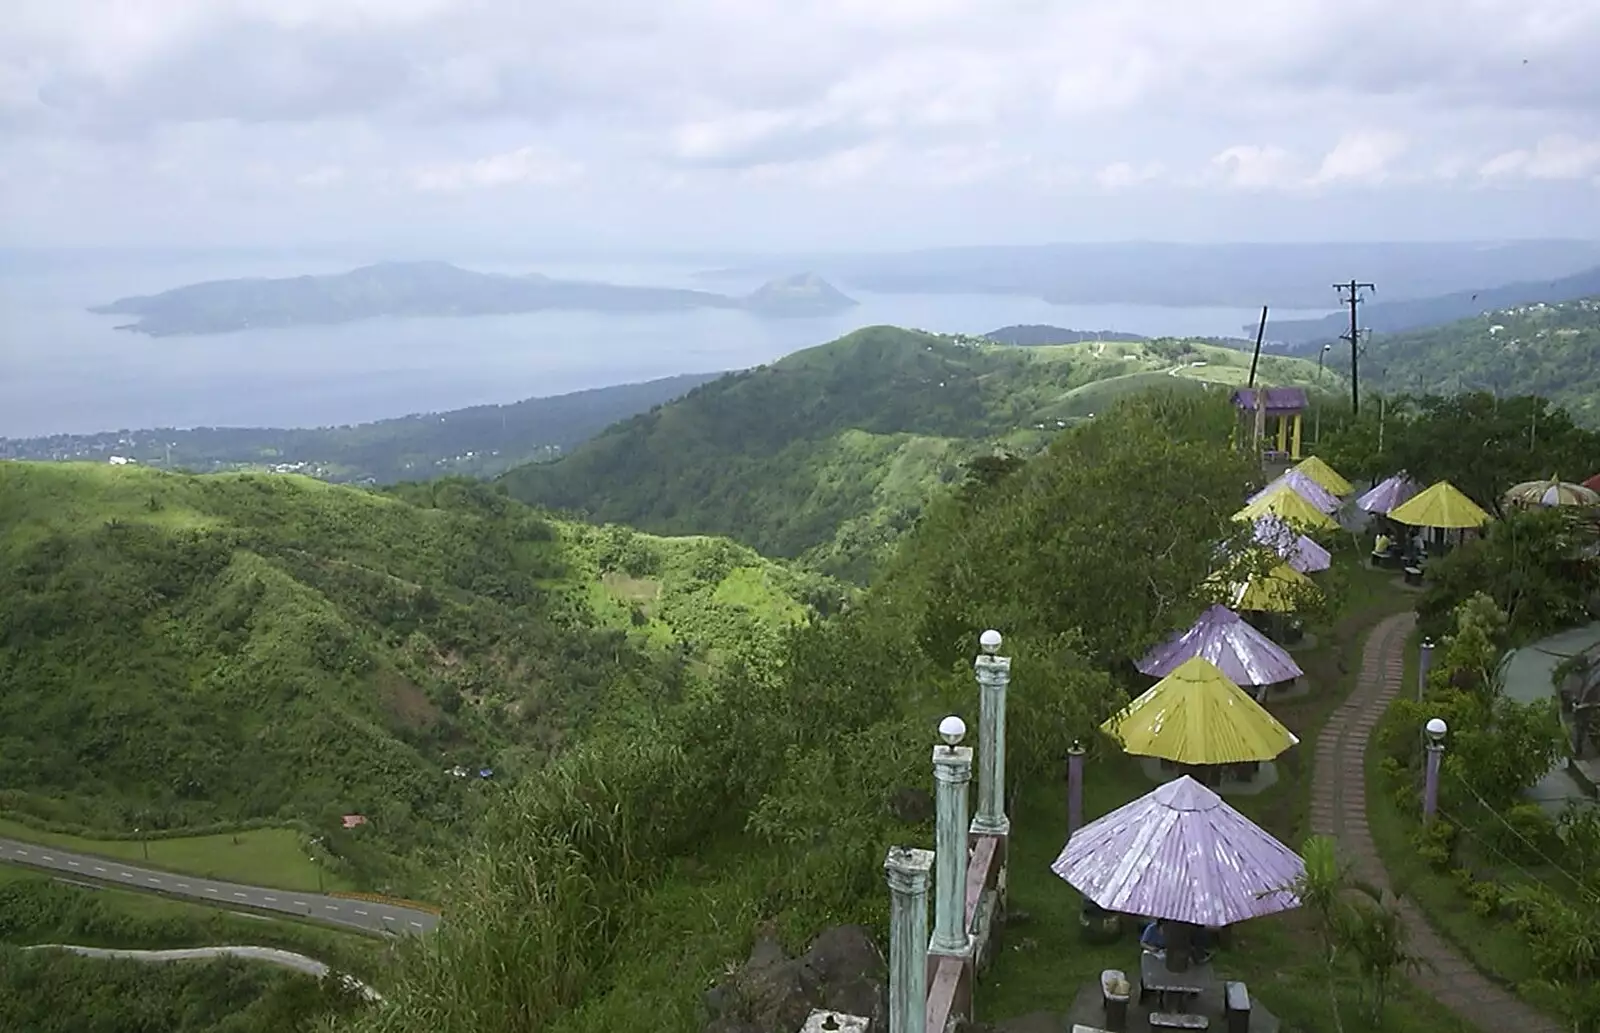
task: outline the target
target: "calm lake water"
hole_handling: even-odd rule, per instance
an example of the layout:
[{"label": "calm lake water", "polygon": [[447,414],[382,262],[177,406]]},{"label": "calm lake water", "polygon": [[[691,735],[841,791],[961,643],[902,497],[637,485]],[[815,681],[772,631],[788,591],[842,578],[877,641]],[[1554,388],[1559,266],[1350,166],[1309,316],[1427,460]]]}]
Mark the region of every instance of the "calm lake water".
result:
[{"label": "calm lake water", "polygon": [[[1030,298],[992,295],[883,295],[841,287],[863,304],[837,316],[779,321],[726,310],[632,315],[562,312],[447,319],[381,319],[334,326],[155,339],[111,329],[129,317],[90,315],[86,306],[208,279],[338,272],[361,261],[157,261],[138,263],[123,261],[41,271],[8,267],[0,277],[0,438],[164,426],[310,426],[342,424],[555,394],[676,374],[751,367],[872,324],[890,324],[950,332],[983,333],[1006,325],[1031,323],[1156,335],[1238,335],[1260,310],[1123,306],[1055,306]],[[651,265],[582,266],[533,263],[517,266],[458,258],[466,268],[737,292],[752,290],[757,282],[696,282],[693,267]],[[1283,319],[1322,315],[1283,311]]]}]

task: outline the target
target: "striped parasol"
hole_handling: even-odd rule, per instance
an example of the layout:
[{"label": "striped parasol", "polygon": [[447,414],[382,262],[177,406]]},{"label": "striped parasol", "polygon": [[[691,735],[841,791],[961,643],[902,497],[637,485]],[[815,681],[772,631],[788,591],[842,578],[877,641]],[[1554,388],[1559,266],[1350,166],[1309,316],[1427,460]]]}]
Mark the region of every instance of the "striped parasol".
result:
[{"label": "striped parasol", "polygon": [[1504,494],[1504,501],[1508,504],[1525,507],[1587,506],[1600,504],[1600,493],[1582,484],[1561,481],[1558,477],[1553,476],[1548,479],[1524,482],[1513,486]]}]

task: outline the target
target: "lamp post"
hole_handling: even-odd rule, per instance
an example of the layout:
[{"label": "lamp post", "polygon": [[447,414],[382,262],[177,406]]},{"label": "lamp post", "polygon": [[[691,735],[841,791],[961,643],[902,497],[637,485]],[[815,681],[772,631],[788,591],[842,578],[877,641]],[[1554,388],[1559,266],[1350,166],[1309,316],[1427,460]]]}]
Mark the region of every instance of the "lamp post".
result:
[{"label": "lamp post", "polygon": [[1324,380],[1323,374],[1325,357],[1332,347],[1332,343],[1323,345],[1318,354],[1318,364],[1317,383],[1319,394],[1315,415],[1314,432],[1314,440],[1320,445],[1320,418],[1322,403],[1320,392],[1323,386]]},{"label": "lamp post", "polygon": [[145,861],[149,861],[148,848],[148,839],[143,836],[141,827],[135,827],[134,832],[140,839],[142,848],[143,858]]},{"label": "lamp post", "polygon": [[1068,837],[1076,832],[1082,825],[1083,802],[1083,763],[1086,750],[1080,741],[1075,740],[1068,749]]},{"label": "lamp post", "polygon": [[936,785],[936,881],[935,928],[927,950],[933,954],[964,956],[971,950],[965,911],[965,899],[968,853],[968,784],[971,778],[972,748],[959,746],[966,732],[966,725],[957,715],[942,719],[938,730],[944,744],[933,747],[933,760]]},{"label": "lamp post", "polygon": [[1419,647],[1417,698],[1419,702],[1423,700],[1431,667],[1434,644],[1431,638],[1426,637],[1421,640]]},{"label": "lamp post", "polygon": [[1431,824],[1437,814],[1439,782],[1442,754],[1444,750],[1443,741],[1448,729],[1446,723],[1441,718],[1432,718],[1427,721],[1425,728],[1427,740],[1425,762],[1425,776],[1423,794],[1423,823],[1425,827]]},{"label": "lamp post", "polygon": [[980,692],[979,777],[977,812],[969,830],[975,834],[1003,836],[1009,834],[1009,820],[1005,813],[1005,750],[1006,704],[1011,658],[997,655],[1004,641],[998,631],[991,629],[983,632],[980,638],[981,654],[975,659],[974,668]]}]

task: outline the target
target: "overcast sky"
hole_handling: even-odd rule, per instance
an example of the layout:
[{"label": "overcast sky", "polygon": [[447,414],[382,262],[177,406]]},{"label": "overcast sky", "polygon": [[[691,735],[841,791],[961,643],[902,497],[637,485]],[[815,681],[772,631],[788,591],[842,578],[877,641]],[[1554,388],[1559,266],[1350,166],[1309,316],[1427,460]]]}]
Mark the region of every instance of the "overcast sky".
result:
[{"label": "overcast sky", "polygon": [[515,0],[10,0],[0,21],[0,244],[266,244],[395,240],[457,252],[473,243],[763,249],[1063,240],[1600,237],[1600,2],[1590,0]]}]

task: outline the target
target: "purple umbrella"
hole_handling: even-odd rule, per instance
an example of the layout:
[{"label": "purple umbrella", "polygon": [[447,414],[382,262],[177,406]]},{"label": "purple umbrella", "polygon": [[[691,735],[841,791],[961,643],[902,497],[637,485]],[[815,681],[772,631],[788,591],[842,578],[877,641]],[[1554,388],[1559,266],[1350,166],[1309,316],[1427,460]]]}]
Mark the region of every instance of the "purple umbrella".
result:
[{"label": "purple umbrella", "polygon": [[1236,685],[1262,686],[1289,681],[1302,675],[1303,671],[1286,651],[1227,607],[1215,605],[1207,609],[1190,629],[1157,646],[1136,664],[1138,670],[1151,677],[1164,678],[1189,658],[1200,656],[1213,663]]},{"label": "purple umbrella", "polygon": [[1421,486],[1412,480],[1402,471],[1380,482],[1367,492],[1360,496],[1356,504],[1364,512],[1386,515],[1421,491]]},{"label": "purple umbrella", "polygon": [[1302,859],[1190,776],[1183,776],[1076,831],[1052,866],[1052,871],[1101,907],[1111,911],[1218,928],[1300,906],[1291,888],[1305,871]]},{"label": "purple umbrella", "polygon": [[1252,504],[1286,487],[1301,495],[1305,500],[1324,513],[1333,513],[1342,505],[1341,500],[1309,476],[1296,469],[1291,469],[1278,477],[1248,499],[1246,504]]},{"label": "purple umbrella", "polygon": [[1292,568],[1302,573],[1311,573],[1326,570],[1331,567],[1331,553],[1312,539],[1299,533],[1282,520],[1269,515],[1260,518],[1255,522],[1253,536],[1255,541],[1273,548]]}]

